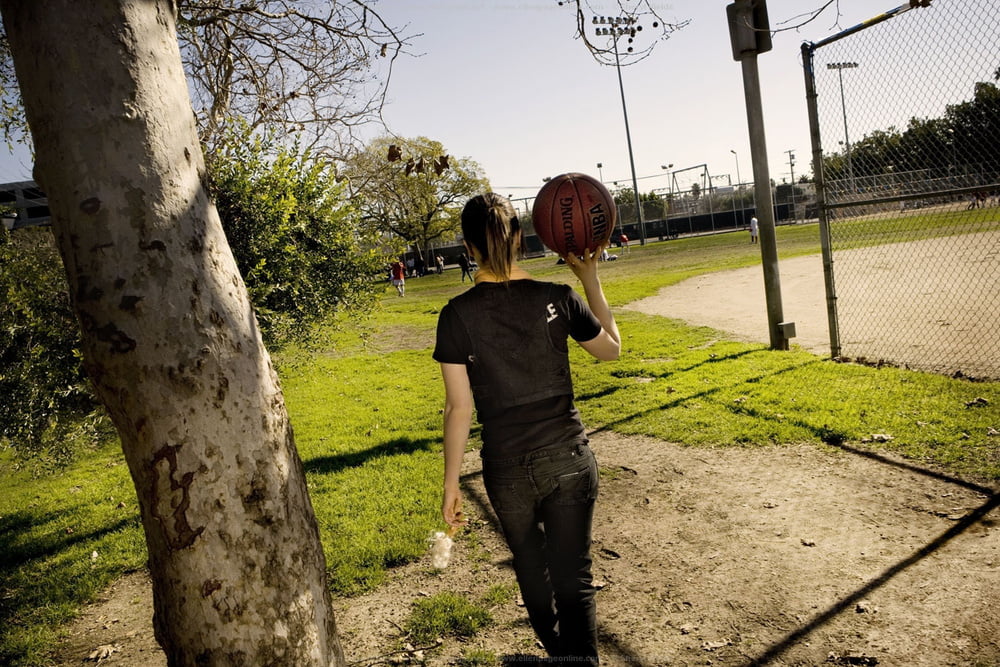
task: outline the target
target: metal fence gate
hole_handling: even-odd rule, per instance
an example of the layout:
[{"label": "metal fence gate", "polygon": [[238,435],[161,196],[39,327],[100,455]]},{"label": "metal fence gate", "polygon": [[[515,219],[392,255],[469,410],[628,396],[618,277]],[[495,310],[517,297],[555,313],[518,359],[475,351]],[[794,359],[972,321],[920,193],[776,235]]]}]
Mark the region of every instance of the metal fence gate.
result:
[{"label": "metal fence gate", "polygon": [[802,45],[823,254],[832,356],[982,379],[1000,379],[1000,90],[1000,15],[995,0],[933,0],[906,4],[823,40]]}]

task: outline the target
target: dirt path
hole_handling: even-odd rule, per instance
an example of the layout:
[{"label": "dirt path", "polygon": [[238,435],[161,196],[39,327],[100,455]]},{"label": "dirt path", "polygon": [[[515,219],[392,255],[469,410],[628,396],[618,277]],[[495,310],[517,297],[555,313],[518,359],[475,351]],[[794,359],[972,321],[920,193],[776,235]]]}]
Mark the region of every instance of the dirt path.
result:
[{"label": "dirt path", "polygon": [[[682,320],[695,325],[706,326],[728,332],[737,340],[768,343],[769,339],[762,267],[757,266],[699,275],[662,290],[658,294],[629,304],[628,309]],[[814,353],[829,356],[830,350],[821,255],[810,255],[779,261],[779,272],[781,281],[783,313],[786,321],[795,321],[797,336],[791,341]]]}]

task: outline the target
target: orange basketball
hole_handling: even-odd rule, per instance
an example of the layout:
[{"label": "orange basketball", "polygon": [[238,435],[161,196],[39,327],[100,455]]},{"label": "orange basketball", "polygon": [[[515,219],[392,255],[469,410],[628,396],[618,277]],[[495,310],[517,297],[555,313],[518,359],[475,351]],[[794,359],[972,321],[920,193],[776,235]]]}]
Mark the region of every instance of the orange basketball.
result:
[{"label": "orange basketball", "polygon": [[613,196],[599,180],[581,173],[567,173],[552,178],[541,189],[535,199],[532,211],[532,220],[535,231],[546,246],[560,255],[581,255],[586,251],[592,251],[608,241],[615,226],[617,211]]}]

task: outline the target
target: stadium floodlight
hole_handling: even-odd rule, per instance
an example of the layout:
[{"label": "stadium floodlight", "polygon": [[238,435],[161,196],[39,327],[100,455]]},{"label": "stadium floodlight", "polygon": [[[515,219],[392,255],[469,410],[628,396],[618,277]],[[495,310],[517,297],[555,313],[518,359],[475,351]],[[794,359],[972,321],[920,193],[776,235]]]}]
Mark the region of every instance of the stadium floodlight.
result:
[{"label": "stadium floodlight", "polygon": [[844,141],[850,188],[852,192],[856,191],[853,169],[851,151],[848,130],[845,99],[842,73],[844,69],[851,69],[859,67],[857,62],[836,62],[827,64],[827,69],[838,71],[842,108],[844,131]]}]

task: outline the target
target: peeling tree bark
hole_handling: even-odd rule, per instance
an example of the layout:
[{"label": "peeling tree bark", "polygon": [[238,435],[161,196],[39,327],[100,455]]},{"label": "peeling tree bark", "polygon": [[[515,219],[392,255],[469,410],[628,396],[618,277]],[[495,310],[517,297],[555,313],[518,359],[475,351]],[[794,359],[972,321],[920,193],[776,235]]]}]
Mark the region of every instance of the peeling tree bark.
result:
[{"label": "peeling tree bark", "polygon": [[35,176],[48,195],[54,227],[83,334],[85,364],[118,429],[139,500],[154,588],[156,635],[172,665],[341,665],[343,661],[326,582],[325,559],[279,385],[216,213],[203,188],[204,167],[176,39],[173,4],[168,0],[0,0],[37,155]]}]

